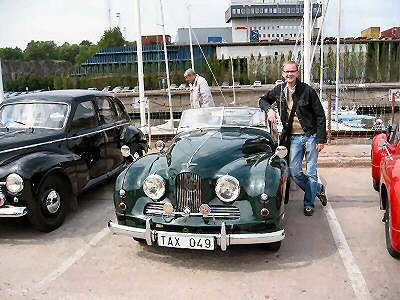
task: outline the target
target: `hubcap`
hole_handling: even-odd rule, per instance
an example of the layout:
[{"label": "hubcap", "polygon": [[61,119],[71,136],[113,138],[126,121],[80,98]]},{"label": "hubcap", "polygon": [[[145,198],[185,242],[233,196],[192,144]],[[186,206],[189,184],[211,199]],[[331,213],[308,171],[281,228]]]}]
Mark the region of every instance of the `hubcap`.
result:
[{"label": "hubcap", "polygon": [[49,213],[53,214],[57,212],[59,210],[61,203],[61,198],[59,194],[54,190],[50,190],[45,198],[45,206]]}]

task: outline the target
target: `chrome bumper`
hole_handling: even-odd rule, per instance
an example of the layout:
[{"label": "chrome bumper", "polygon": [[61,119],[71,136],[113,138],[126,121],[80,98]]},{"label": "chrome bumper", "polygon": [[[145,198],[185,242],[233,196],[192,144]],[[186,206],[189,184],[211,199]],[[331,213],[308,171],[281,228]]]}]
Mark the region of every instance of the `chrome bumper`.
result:
[{"label": "chrome bumper", "polygon": [[[221,232],[218,234],[201,234],[179,233],[174,233],[174,234],[183,236],[194,235],[200,237],[214,237],[217,243],[220,247],[222,251],[225,251],[229,245],[252,244],[260,244],[277,242],[283,240],[285,236],[284,230],[282,230],[270,233],[238,234],[227,234],[225,224],[223,221],[221,228]],[[153,245],[157,240],[157,231],[151,229],[150,223],[150,219],[146,219],[146,229],[132,227],[118,224],[111,221],[108,222],[108,229],[114,234],[127,236],[139,239],[145,239],[148,245]]]},{"label": "chrome bumper", "polygon": [[0,218],[16,218],[24,216],[27,214],[27,209],[28,208],[24,207],[5,206],[0,208]]}]

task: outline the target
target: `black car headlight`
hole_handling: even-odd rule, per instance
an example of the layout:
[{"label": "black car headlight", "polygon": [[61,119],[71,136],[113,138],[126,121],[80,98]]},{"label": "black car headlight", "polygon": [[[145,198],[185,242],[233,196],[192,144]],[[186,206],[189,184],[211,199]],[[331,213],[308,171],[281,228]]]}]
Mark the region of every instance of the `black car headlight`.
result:
[{"label": "black car headlight", "polygon": [[229,175],[225,175],[220,178],[217,181],[215,189],[216,194],[218,198],[222,201],[227,203],[235,201],[238,197],[240,193],[240,186],[239,181],[234,177]]},{"label": "black car headlight", "polygon": [[162,197],[164,196],[166,188],[165,187],[165,182],[163,178],[161,176],[157,175],[149,175],[145,180],[143,184],[143,190],[146,195],[150,198],[154,200],[158,200]]},{"label": "black car headlight", "polygon": [[21,176],[15,173],[11,173],[13,174],[8,175],[6,179],[6,187],[8,191],[12,194],[16,194],[20,193],[23,189],[24,188],[24,184],[23,180]]}]

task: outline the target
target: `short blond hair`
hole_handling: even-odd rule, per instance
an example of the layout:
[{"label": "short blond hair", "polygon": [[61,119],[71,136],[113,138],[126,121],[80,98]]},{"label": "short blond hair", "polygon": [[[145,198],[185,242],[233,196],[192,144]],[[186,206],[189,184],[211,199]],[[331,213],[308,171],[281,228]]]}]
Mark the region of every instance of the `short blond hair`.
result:
[{"label": "short blond hair", "polygon": [[296,66],[298,71],[300,70],[299,64],[297,62],[290,60],[288,60],[284,62],[282,66],[282,71],[283,71],[285,66],[290,65],[294,65]]}]

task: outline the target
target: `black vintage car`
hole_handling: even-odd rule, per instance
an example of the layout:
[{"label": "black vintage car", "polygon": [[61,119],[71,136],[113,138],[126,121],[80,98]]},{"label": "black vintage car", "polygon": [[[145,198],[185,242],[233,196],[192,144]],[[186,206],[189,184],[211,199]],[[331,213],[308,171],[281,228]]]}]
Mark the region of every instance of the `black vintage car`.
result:
[{"label": "black vintage car", "polygon": [[135,157],[141,157],[148,149],[148,144],[142,132],[130,124],[130,119],[122,103],[108,93],[80,90],[44,92],[16,97],[0,104],[0,217],[21,217],[26,215],[35,228],[46,233],[57,228],[63,223],[67,209],[77,209],[77,196],[83,191],[119,173],[126,166],[126,159],[120,156],[121,145],[128,145]]}]

